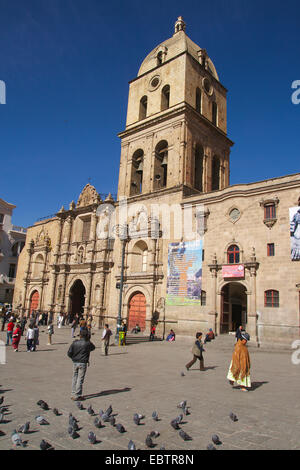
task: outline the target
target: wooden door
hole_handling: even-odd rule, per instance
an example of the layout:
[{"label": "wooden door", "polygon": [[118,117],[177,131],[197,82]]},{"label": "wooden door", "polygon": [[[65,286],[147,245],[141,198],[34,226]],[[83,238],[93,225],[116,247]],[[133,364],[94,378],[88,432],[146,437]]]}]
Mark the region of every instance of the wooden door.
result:
[{"label": "wooden door", "polygon": [[31,297],[29,313],[31,315],[33,310],[37,310],[38,309],[39,299],[39,295],[38,291],[34,291]]},{"label": "wooden door", "polygon": [[146,327],[146,300],[144,294],[140,293],[135,293],[131,298],[129,302],[129,306],[128,329],[128,333],[138,324],[143,332]]}]

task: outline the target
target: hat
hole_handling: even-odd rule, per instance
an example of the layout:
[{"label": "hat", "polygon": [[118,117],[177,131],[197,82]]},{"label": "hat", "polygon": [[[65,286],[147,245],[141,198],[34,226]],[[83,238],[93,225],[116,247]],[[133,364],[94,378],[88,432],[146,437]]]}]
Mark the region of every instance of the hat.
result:
[{"label": "hat", "polygon": [[250,339],[250,335],[248,333],[244,332],[241,334],[241,338],[247,340],[245,341],[249,341]]}]

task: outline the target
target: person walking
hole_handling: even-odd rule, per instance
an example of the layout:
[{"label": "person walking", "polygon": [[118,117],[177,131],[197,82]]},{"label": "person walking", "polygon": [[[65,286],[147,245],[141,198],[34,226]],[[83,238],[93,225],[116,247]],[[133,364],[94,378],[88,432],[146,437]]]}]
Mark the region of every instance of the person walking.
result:
[{"label": "person walking", "polygon": [[6,319],[7,315],[6,310],[4,306],[2,309],[1,315],[2,319],[2,324],[1,331],[4,331],[5,325],[7,318]]},{"label": "person walking", "polygon": [[14,326],[13,317],[11,317],[7,326],[7,339],[6,344],[8,347],[9,343],[12,343],[12,339]]},{"label": "person walking", "polygon": [[193,359],[185,366],[188,371],[192,365],[199,359],[200,363],[200,371],[204,371],[205,370],[204,366],[203,351],[205,351],[203,347],[202,338],[202,333],[197,331],[196,336],[196,340],[194,344],[192,349]]},{"label": "person walking", "polygon": [[112,334],[111,330],[109,329],[109,325],[107,324],[105,324],[105,328],[104,328],[102,336],[103,346],[103,351],[106,357],[108,354],[109,345],[110,341],[110,338]]},{"label": "person walking", "polygon": [[26,333],[27,351],[28,352],[32,351],[33,350],[34,342],[34,323],[30,323]]},{"label": "person walking", "polygon": [[154,323],[151,328],[150,333],[149,341],[154,341],[156,328],[156,327]]},{"label": "person walking", "polygon": [[22,334],[21,326],[19,321],[16,322],[16,327],[14,331],[13,330],[12,341],[12,345],[14,349],[15,352],[18,352],[18,348],[19,344]]},{"label": "person walking", "polygon": [[21,334],[23,336],[25,328],[27,321],[27,319],[25,315],[24,315],[21,320],[20,322]]},{"label": "person walking", "polygon": [[39,329],[38,324],[35,324],[34,329],[34,334],[33,349],[31,350],[36,351],[36,348],[39,344]]},{"label": "person walking", "polygon": [[48,341],[47,345],[51,345],[52,343],[52,336],[54,333],[54,327],[52,322],[50,322],[47,328],[48,334]]},{"label": "person walking", "polygon": [[93,316],[89,315],[87,321],[87,326],[89,337],[90,338],[91,338],[92,324],[92,317]]},{"label": "person walking", "polygon": [[71,337],[74,338],[75,336],[75,331],[78,325],[78,319],[76,315],[75,316],[71,324]]},{"label": "person walking", "polygon": [[73,362],[72,392],[71,399],[75,401],[84,399],[82,393],[83,385],[88,365],[89,365],[90,352],[95,350],[95,345],[89,340],[87,331],[83,330],[80,334],[80,339],[73,341],[68,351],[67,355]]},{"label": "person walking", "polygon": [[121,344],[122,346],[126,345],[127,326],[125,322],[123,321],[122,320],[121,329],[120,327],[121,337]]},{"label": "person walking", "polygon": [[241,332],[241,338],[237,340],[237,342],[235,345],[234,350],[228,372],[227,377],[229,381],[230,385],[234,386],[234,382],[236,382],[240,385],[240,389],[245,392],[248,392],[248,388],[252,387],[251,386],[250,369],[250,358],[248,349],[246,345],[250,338],[249,334],[245,332]]}]

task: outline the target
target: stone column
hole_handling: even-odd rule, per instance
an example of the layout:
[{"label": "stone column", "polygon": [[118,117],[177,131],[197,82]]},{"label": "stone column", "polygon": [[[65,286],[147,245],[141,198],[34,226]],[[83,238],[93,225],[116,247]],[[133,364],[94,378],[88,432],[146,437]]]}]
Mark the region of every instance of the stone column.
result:
[{"label": "stone column", "polygon": [[215,254],[211,265],[209,265],[211,276],[210,300],[211,309],[209,312],[208,323],[208,327],[213,329],[219,336],[220,332],[220,314],[218,319],[217,304],[217,284],[218,268],[217,259]]},{"label": "stone column", "polygon": [[[31,265],[32,256],[34,251],[34,242],[32,239],[27,250],[27,252],[29,256],[28,260],[27,269],[25,273],[24,283],[25,289],[23,298],[22,311],[22,317],[25,315],[26,311],[27,292],[29,283],[30,283]],[[29,311],[29,306],[28,309]]]}]

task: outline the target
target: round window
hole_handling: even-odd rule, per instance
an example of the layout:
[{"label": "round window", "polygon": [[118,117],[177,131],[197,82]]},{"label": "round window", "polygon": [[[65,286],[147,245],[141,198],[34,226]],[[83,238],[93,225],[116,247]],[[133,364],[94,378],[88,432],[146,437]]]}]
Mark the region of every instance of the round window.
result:
[{"label": "round window", "polygon": [[149,86],[149,90],[152,91],[153,91],[158,88],[161,82],[160,76],[158,75],[156,75],[150,79]]}]

